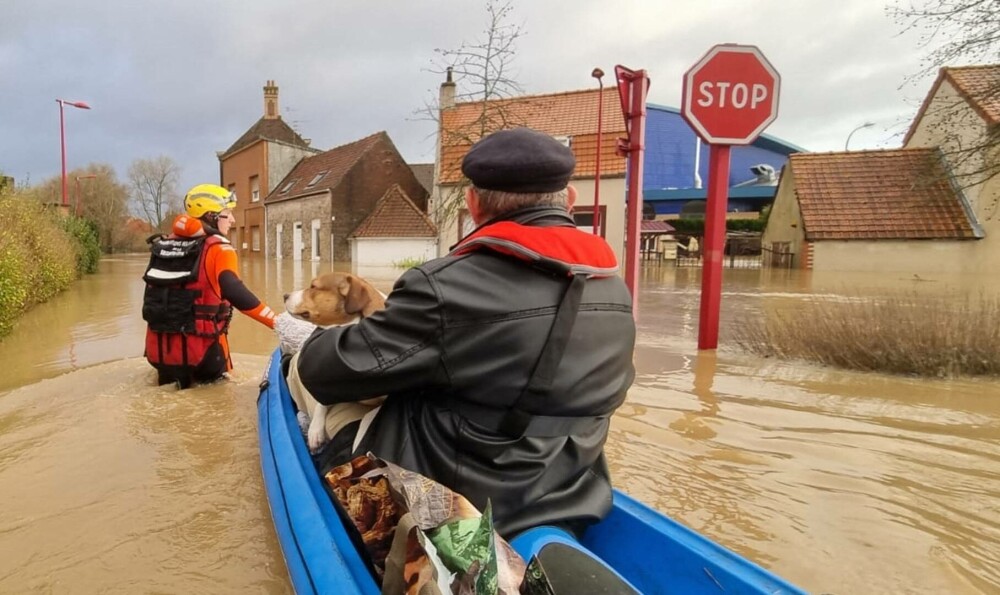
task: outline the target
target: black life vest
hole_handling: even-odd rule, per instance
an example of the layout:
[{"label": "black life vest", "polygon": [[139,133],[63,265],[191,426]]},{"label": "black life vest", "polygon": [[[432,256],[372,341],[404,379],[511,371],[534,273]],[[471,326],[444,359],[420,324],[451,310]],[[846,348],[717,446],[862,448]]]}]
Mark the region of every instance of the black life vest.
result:
[{"label": "black life vest", "polygon": [[146,282],[142,311],[143,319],[148,323],[145,347],[145,356],[149,362],[160,370],[175,368],[182,372],[199,365],[210,347],[219,342],[219,337],[227,333],[232,314],[232,306],[213,291],[204,264],[204,256],[211,246],[225,241],[218,236],[187,238],[170,235],[151,238],[151,258],[142,279]]}]

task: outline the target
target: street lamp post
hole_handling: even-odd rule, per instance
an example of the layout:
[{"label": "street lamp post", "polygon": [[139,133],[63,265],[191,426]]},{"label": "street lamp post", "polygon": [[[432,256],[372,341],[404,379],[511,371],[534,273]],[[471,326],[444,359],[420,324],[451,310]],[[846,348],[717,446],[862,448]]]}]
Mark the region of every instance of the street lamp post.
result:
[{"label": "street lamp post", "polygon": [[593,223],[593,231],[594,235],[600,235],[600,219],[599,200],[601,164],[602,125],[603,105],[603,83],[602,78],[604,74],[603,70],[599,68],[594,68],[592,72],[592,77],[596,78],[599,84],[598,107],[597,132],[596,147],[594,189],[594,207],[592,219]]},{"label": "street lamp post", "polygon": [[862,124],[854,128],[849,134],[845,142],[845,151],[848,151],[849,142],[854,133],[862,129],[871,127],[875,125],[875,122],[867,121]]},{"label": "street lamp post", "polygon": [[75,213],[77,217],[80,213],[80,207],[82,195],[81,194],[80,179],[94,179],[98,177],[96,174],[87,174],[89,175],[77,176],[75,177],[76,187],[76,200]]},{"label": "street lamp post", "polygon": [[91,109],[87,103],[79,101],[69,101],[61,99],[55,99],[59,105],[60,113],[60,133],[62,176],[62,206],[68,206],[67,176],[66,173],[66,154],[65,143],[64,120],[64,105],[69,105],[81,109]]}]

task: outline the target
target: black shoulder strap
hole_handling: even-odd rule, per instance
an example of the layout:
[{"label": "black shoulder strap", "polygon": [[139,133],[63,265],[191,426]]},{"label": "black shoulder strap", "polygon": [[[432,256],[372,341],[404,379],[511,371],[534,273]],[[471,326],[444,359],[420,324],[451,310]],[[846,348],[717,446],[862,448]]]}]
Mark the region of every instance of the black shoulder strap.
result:
[{"label": "black shoulder strap", "polygon": [[578,314],[586,279],[584,274],[576,273],[573,277],[559,304],[548,337],[530,378],[525,388],[501,419],[499,427],[500,431],[511,437],[522,437],[534,416],[525,412],[521,407],[525,403],[536,398],[545,397],[550,393],[555,376],[563,357]]}]

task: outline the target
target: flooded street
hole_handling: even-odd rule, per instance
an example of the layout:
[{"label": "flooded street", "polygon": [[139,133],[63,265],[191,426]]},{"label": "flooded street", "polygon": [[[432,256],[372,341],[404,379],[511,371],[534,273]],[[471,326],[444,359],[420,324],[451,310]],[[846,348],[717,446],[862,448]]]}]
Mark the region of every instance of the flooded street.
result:
[{"label": "flooded street", "polygon": [[[614,421],[608,451],[616,486],[814,593],[992,593],[1000,589],[1000,380],[933,380],[847,372],[747,356],[727,346],[717,354],[696,352],[700,271],[653,264],[642,272],[636,383]],[[81,280],[65,293],[31,310],[0,346],[0,556],[0,592],[101,593],[172,592],[291,592],[260,479],[255,404],[259,375],[276,342],[269,330],[237,314],[230,334],[237,368],[232,381],[185,391],[153,386],[155,375],[141,357],[145,326],[139,315],[145,257],[106,258],[99,273]],[[825,278],[787,271],[727,271],[724,283],[722,346],[742,319],[796,307],[808,296],[846,297],[912,290],[937,295],[1000,289],[969,278],[912,279],[838,275]],[[301,286],[329,264],[243,262],[246,283],[280,311],[280,295]],[[390,289],[398,270],[362,271],[383,291]]]}]

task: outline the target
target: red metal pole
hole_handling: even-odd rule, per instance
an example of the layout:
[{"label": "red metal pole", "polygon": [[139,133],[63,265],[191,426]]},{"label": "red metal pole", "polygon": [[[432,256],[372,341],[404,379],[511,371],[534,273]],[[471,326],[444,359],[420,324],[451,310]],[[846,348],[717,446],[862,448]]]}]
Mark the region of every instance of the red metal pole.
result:
[{"label": "red metal pole", "polygon": [[603,72],[595,68],[595,74],[599,72],[601,76],[597,76],[599,85],[598,117],[597,130],[595,168],[594,210],[592,219],[593,223],[593,233],[600,236],[600,212],[599,207],[600,203],[599,198],[600,189],[601,167],[602,124],[603,102],[603,82],[601,78]]},{"label": "red metal pole", "polygon": [[638,273],[640,251],[639,242],[642,212],[643,153],[644,149],[646,110],[646,94],[649,79],[644,70],[634,72],[634,78],[629,82],[631,102],[629,117],[629,147],[627,171],[628,181],[626,237],[626,257],[625,280],[632,295],[633,317],[638,318]]},{"label": "red metal pole", "polygon": [[60,116],[60,133],[61,155],[61,170],[62,182],[61,186],[62,192],[62,206],[68,206],[66,164],[65,134],[64,133],[64,111],[63,100],[57,99],[57,103],[59,104]]},{"label": "red metal pole", "polygon": [[713,350],[717,348],[718,344],[722,280],[722,268],[724,256],[730,161],[730,145],[711,144],[710,149],[710,157],[705,220],[705,235],[702,248],[703,256],[702,289],[700,309],[698,349],[703,350]]}]

